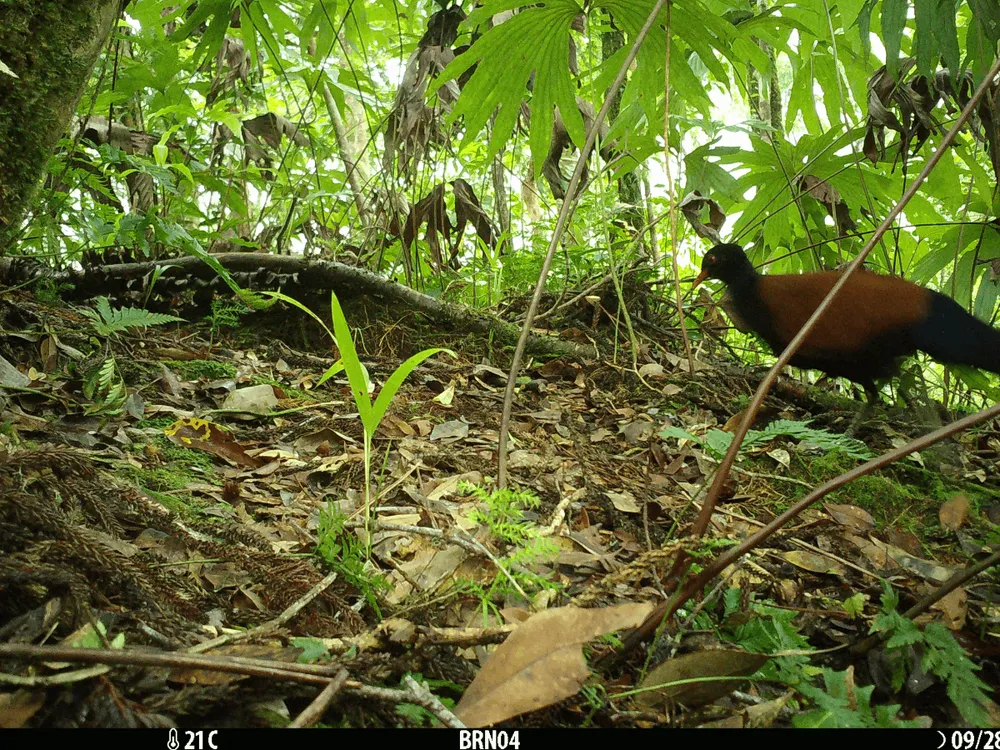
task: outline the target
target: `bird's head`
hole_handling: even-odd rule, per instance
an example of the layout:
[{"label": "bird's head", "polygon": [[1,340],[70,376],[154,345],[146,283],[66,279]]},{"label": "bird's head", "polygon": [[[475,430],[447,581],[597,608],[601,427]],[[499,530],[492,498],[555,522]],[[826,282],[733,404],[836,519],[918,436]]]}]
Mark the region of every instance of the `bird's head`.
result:
[{"label": "bird's head", "polygon": [[734,244],[720,244],[708,251],[702,260],[702,270],[693,283],[692,290],[708,278],[717,279],[729,284],[747,276],[753,277],[757,274],[741,246]]}]

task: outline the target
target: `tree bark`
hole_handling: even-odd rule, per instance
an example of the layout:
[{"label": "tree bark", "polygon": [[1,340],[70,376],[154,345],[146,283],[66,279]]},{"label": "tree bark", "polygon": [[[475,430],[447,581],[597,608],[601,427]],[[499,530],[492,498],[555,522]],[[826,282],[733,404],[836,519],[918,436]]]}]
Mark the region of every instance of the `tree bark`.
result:
[{"label": "tree bark", "polygon": [[17,77],[0,74],[0,193],[0,255],[5,254],[17,236],[39,181],[58,140],[66,131],[100,51],[112,30],[121,10],[120,0],[47,0],[43,2],[0,2],[0,59]]}]

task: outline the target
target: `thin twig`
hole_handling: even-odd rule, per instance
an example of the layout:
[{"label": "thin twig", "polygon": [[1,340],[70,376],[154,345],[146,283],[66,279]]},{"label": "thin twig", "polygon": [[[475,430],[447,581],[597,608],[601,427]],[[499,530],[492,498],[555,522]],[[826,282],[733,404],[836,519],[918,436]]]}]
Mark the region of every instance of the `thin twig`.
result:
[{"label": "thin twig", "polygon": [[348,676],[348,672],[345,668],[341,670],[306,708],[286,728],[303,728],[311,726],[320,720],[332,701],[339,694]]},{"label": "thin twig", "polygon": [[668,3],[666,30],[664,96],[665,105],[664,118],[664,163],[669,205],[670,228],[671,264],[675,293],[676,306],[682,339],[691,375],[695,372],[694,358],[685,323],[685,318],[682,301],[683,297],[680,285],[680,274],[677,256],[678,250],[677,225],[677,204],[674,181],[670,161],[670,141],[669,137],[670,111],[670,69],[672,45],[671,7]]},{"label": "thin twig", "polygon": [[43,646],[9,643],[0,645],[0,657],[21,658],[34,660],[75,662],[130,666],[159,667],[174,669],[199,669],[326,685],[337,673],[339,665],[330,666],[288,663],[228,655],[213,655],[117,649],[76,648],[57,646]]},{"label": "thin twig", "polygon": [[521,363],[533,322],[546,286],[546,280],[562,236],[576,202],[580,198],[577,194],[582,175],[597,138],[599,128],[605,119],[615,96],[640,48],[667,0],[657,0],[624,59],[614,80],[607,91],[603,105],[595,117],[584,144],[567,188],[567,198],[563,200],[546,254],[513,357],[505,391],[498,444],[498,465],[497,486],[502,489],[507,486],[507,456],[508,438],[514,394]]},{"label": "thin twig", "polygon": [[415,699],[411,702],[417,703],[433,713],[438,720],[447,727],[454,729],[464,729],[466,725],[453,714],[425,685],[418,682],[409,674],[403,677],[403,682],[411,692]]},{"label": "thin twig", "polygon": [[202,653],[223,644],[247,640],[257,636],[271,632],[281,627],[289,621],[333,583],[337,577],[337,572],[331,572],[277,617],[270,621],[249,630],[235,633],[229,633],[191,647],[187,649],[188,653]]}]

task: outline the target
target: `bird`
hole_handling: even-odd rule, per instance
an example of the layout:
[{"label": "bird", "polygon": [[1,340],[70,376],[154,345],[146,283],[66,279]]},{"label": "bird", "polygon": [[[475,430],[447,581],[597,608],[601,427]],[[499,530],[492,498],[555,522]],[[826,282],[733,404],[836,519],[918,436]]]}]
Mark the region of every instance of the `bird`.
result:
[{"label": "bird", "polygon": [[[832,377],[843,377],[863,386],[869,404],[879,401],[876,381],[897,374],[899,360],[920,351],[943,364],[965,365],[1000,374],[1000,331],[973,316],[948,296],[903,279],[860,269],[851,276],[788,363],[799,368],[819,370]],[[725,242],[710,249],[702,259],[702,268],[692,288],[711,278],[725,283],[727,303],[740,330],[751,330],[777,354],[783,351],[842,275],[838,270],[786,275],[759,275],[740,245]]]}]

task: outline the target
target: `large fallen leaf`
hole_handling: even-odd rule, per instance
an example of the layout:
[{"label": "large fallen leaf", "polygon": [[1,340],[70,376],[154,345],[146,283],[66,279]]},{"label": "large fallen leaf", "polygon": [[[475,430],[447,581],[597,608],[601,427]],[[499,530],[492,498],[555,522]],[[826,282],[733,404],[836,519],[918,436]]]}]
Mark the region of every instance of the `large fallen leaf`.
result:
[{"label": "large fallen leaf", "polygon": [[610,499],[616,510],[627,513],[640,513],[640,508],[633,495],[627,491],[622,493],[610,492],[605,492],[606,496]]},{"label": "large fallen leaf", "polygon": [[566,607],[545,611],[534,615],[521,625],[498,647],[466,691],[455,712],[467,726],[475,727],[490,725],[524,713],[545,707],[575,694],[590,675],[580,646],[606,633],[638,626],[653,609],[653,604],[628,604],[604,609],[585,609]]},{"label": "large fallen leaf", "polygon": [[965,588],[959,587],[943,597],[932,606],[932,610],[943,614],[943,623],[949,630],[958,631],[962,629],[966,623],[968,597]]},{"label": "large fallen leaf", "polygon": [[707,649],[682,655],[664,662],[653,669],[642,682],[640,687],[648,689],[638,695],[638,702],[651,707],[679,703],[689,707],[711,702],[728,694],[739,687],[746,680],[730,678],[743,678],[748,677],[762,667],[769,659],[768,655],[750,653],[735,649]]}]

